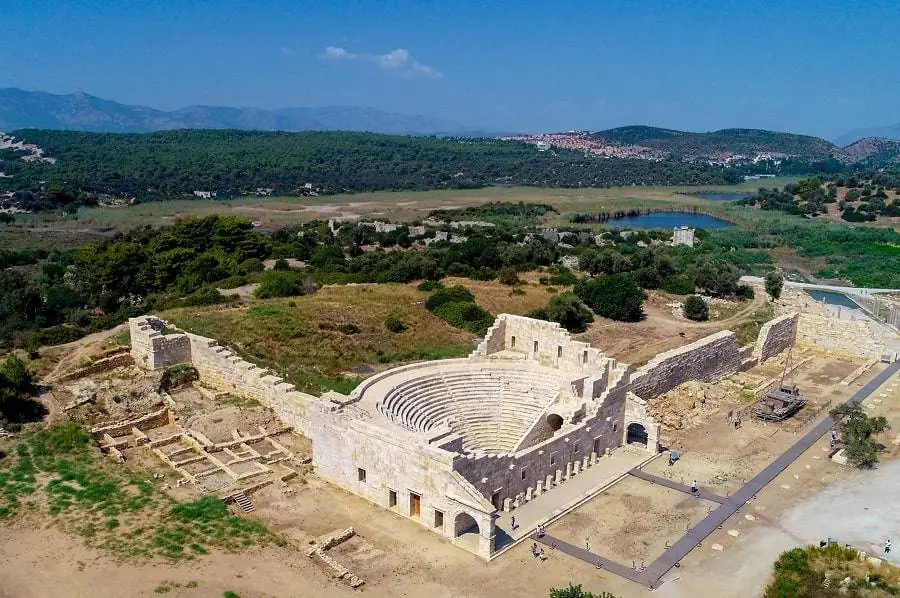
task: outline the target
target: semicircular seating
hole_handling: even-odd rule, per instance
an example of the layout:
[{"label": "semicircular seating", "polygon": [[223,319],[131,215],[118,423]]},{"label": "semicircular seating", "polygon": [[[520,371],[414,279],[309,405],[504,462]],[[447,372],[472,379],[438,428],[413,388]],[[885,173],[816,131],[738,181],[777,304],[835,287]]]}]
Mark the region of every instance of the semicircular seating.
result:
[{"label": "semicircular seating", "polygon": [[545,409],[557,396],[560,386],[559,380],[551,374],[522,368],[456,368],[452,369],[437,369],[409,379],[392,388],[377,404],[377,410],[390,420],[414,432],[425,432],[443,425],[448,425],[463,438],[463,450],[497,453],[511,452]]}]

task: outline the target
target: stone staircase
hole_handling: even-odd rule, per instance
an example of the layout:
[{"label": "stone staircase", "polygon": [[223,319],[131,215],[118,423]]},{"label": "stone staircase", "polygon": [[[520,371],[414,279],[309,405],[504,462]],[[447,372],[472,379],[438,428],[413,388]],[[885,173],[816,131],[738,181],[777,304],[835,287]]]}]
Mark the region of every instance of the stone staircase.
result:
[{"label": "stone staircase", "polygon": [[232,496],[234,503],[241,507],[244,511],[249,513],[255,510],[254,506],[250,498],[246,493],[242,492],[238,492]]}]

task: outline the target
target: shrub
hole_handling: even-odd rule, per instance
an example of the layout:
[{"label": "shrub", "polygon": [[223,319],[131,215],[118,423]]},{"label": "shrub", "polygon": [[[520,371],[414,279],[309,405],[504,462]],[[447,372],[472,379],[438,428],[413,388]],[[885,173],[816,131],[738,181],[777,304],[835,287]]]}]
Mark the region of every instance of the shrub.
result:
[{"label": "shrub", "polygon": [[678,275],[666,278],[662,280],[659,288],[668,293],[679,295],[688,295],[693,293],[695,289],[694,281],[690,277],[683,275]]},{"label": "shrub", "polygon": [[346,335],[351,335],[356,334],[360,332],[360,327],[352,323],[348,323],[344,324],[340,327],[342,333]]},{"label": "shrub", "polygon": [[707,304],[701,297],[694,295],[689,295],[686,299],[683,305],[683,313],[686,318],[696,321],[705,321],[709,319],[709,309]]},{"label": "shrub", "polygon": [[284,297],[310,294],[315,292],[315,286],[310,279],[304,277],[301,273],[293,272],[273,271],[264,279],[254,293],[257,298],[262,299],[276,297]]},{"label": "shrub", "polygon": [[735,292],[736,297],[743,300],[750,300],[755,297],[755,293],[753,287],[745,284],[740,284],[737,288]]},{"label": "shrub", "polygon": [[568,268],[560,266],[558,267],[551,268],[551,276],[550,276],[547,284],[559,286],[571,286],[576,284],[579,280],[572,271]]},{"label": "shrub", "polygon": [[589,307],[597,314],[607,318],[623,321],[638,321],[642,316],[642,306],[644,298],[644,292],[629,275],[625,274],[608,275],[579,282],[575,287],[575,294]]},{"label": "shrub", "polygon": [[499,270],[498,277],[499,282],[504,285],[513,286],[521,283],[516,270],[510,267],[504,267]]},{"label": "shrub", "polygon": [[740,278],[740,272],[732,265],[722,260],[712,259],[706,259],[698,265],[695,278],[696,285],[711,295],[716,297],[720,297],[732,294],[736,290],[738,282]]},{"label": "shrub", "polygon": [[388,331],[394,333],[401,333],[407,329],[407,327],[400,317],[400,315],[395,313],[390,313],[385,320],[385,326]]},{"label": "shrub", "polygon": [[498,275],[496,271],[486,267],[482,267],[478,269],[470,272],[469,277],[474,280],[483,281],[487,281],[494,280]]},{"label": "shrub", "polygon": [[776,270],[769,273],[765,276],[765,289],[767,294],[774,300],[779,298],[783,288],[784,283],[784,279],[781,273]]},{"label": "shrub", "polygon": [[593,315],[586,305],[573,293],[565,293],[561,295],[553,296],[545,307],[530,312],[526,316],[558,323],[569,331],[578,333],[586,330],[588,324],[594,321]]},{"label": "shrub", "polygon": [[48,346],[63,344],[77,340],[84,336],[87,332],[83,329],[79,327],[67,325],[59,325],[37,331],[32,338],[37,344]]},{"label": "shrub", "polygon": [[432,313],[455,327],[467,330],[478,335],[484,335],[493,322],[493,316],[475,303],[473,294],[460,284],[455,286],[439,289],[426,301],[426,308]]},{"label": "shrub", "polygon": [[425,292],[429,292],[444,288],[444,285],[440,281],[432,280],[425,280],[418,284],[417,290]]},{"label": "shrub", "polygon": [[244,275],[264,271],[265,267],[263,261],[257,258],[251,258],[241,262],[238,267],[238,274]]},{"label": "shrub", "polygon": [[182,304],[186,306],[193,306],[212,305],[229,302],[235,295],[229,296],[222,295],[214,286],[207,285],[200,288],[199,290],[184,298]]},{"label": "shrub", "polygon": [[279,271],[287,271],[291,270],[290,266],[286,259],[277,259],[274,264],[274,270]]}]

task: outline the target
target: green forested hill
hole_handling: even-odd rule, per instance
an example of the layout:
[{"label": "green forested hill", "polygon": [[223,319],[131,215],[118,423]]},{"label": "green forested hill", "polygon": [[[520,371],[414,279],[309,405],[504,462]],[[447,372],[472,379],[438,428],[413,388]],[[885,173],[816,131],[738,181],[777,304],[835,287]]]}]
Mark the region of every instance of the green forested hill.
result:
[{"label": "green forested hill", "polygon": [[183,130],[138,134],[110,134],[41,130],[14,131],[16,137],[38,145],[57,163],[22,162],[10,152],[0,153],[0,169],[13,177],[0,180],[7,189],[35,188],[40,182],[105,193],[126,193],[142,199],[165,199],[198,190],[273,188],[279,193],[289,193],[308,183],[329,193],[352,191],[441,189],[500,184],[551,186],[658,185],[720,184],[738,181],[740,174],[728,169],[670,161],[602,159],[573,151],[537,152],[534,146],[510,141],[397,136],[343,132],[280,133],[225,130]]},{"label": "green forested hill", "polygon": [[675,158],[710,155],[723,152],[750,154],[758,152],[778,152],[802,157],[811,161],[823,160],[832,156],[842,157],[841,149],[823,139],[810,136],[753,129],[726,129],[705,133],[686,132],[645,126],[627,126],[594,133],[598,138],[617,143],[640,145],[668,152]]}]

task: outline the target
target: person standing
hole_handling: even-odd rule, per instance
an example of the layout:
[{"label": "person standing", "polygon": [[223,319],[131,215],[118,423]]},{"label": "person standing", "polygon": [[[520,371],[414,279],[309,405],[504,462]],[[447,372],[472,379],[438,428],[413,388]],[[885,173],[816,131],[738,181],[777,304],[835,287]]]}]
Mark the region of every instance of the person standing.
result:
[{"label": "person standing", "polygon": [[891,552],[892,544],[890,539],[885,540],[884,549],[884,554],[886,555],[890,553]]},{"label": "person standing", "polygon": [[690,488],[691,488],[691,493],[697,494],[698,490],[697,480],[692,480]]},{"label": "person standing", "polygon": [[516,515],[512,515],[510,519],[511,529],[515,530],[517,527]]}]

